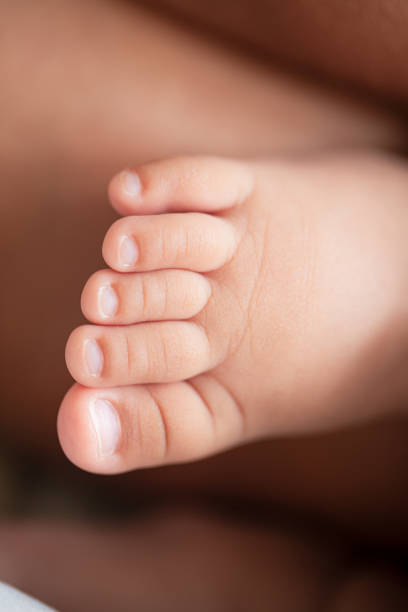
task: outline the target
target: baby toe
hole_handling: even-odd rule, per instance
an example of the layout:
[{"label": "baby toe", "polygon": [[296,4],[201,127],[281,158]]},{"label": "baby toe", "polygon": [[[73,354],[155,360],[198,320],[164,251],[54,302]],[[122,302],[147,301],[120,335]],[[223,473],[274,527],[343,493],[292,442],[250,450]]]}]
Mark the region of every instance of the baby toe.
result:
[{"label": "baby toe", "polygon": [[126,217],[115,222],[107,232],[103,245],[103,256],[108,266],[119,272],[148,271],[172,268],[188,269],[199,272],[214,270],[222,266],[233,257],[239,241],[239,231],[233,223],[225,219],[201,213],[182,213],[153,216],[139,216]]},{"label": "baby toe", "polygon": [[109,270],[102,270],[91,276],[84,288],[81,299],[81,304],[83,313],[87,319],[94,323],[101,324],[122,325],[150,321],[185,319],[190,318],[199,313],[208,301],[211,293],[211,287],[209,282],[203,275],[185,270],[163,270],[153,272],[122,274]]},{"label": "baby toe", "polygon": [[147,163],[119,173],[112,180],[109,187],[109,194],[112,204],[118,212],[125,215],[138,214],[151,214],[174,211],[200,211],[209,212],[229,208],[240,203],[251,194],[254,183],[253,175],[250,165],[240,161],[218,157],[204,156],[181,156],[173,158]]},{"label": "baby toe", "polygon": [[119,327],[108,327],[85,325],[74,330],[69,337],[66,348],[66,361],[68,369],[75,380],[83,385],[97,387],[121,386],[132,384],[176,381],[185,379],[205,371],[211,367],[214,359],[206,332],[203,327],[191,321],[166,321]]}]

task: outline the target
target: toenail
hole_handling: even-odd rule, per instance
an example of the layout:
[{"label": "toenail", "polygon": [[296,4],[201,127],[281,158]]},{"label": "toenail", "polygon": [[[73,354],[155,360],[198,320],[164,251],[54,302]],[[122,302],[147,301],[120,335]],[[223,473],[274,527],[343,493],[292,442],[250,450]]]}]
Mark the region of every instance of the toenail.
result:
[{"label": "toenail", "polygon": [[87,340],[85,346],[85,356],[89,372],[91,376],[99,376],[102,372],[104,361],[103,353],[98,343],[94,340]]},{"label": "toenail", "polygon": [[105,456],[114,454],[118,446],[121,436],[122,429],[120,419],[114,406],[110,401],[103,399],[97,399],[89,406],[90,418],[96,434],[100,454]]},{"label": "toenail", "polygon": [[98,292],[98,296],[99,308],[102,316],[106,317],[110,317],[116,314],[118,307],[118,298],[117,294],[113,288],[109,285],[100,288]]},{"label": "toenail", "polygon": [[128,194],[134,197],[140,196],[141,192],[141,182],[137,173],[129,170],[126,170],[121,173],[121,179],[123,190]]},{"label": "toenail", "polygon": [[139,252],[138,247],[134,239],[128,236],[124,236],[121,241],[119,251],[121,264],[125,267],[129,267],[134,265],[138,258]]}]

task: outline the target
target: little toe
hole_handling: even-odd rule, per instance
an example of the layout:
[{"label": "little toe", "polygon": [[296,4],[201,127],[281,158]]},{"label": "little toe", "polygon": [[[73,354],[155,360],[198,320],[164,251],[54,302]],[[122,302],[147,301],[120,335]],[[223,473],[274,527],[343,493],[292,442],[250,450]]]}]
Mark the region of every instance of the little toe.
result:
[{"label": "little toe", "polygon": [[229,208],[243,201],[252,192],[254,181],[250,165],[239,161],[207,156],[187,156],[167,159],[141,165],[117,174],[112,180],[109,187],[109,195],[114,208],[122,215],[141,214],[151,214],[174,211],[202,211],[209,212]]},{"label": "little toe", "polygon": [[185,270],[165,270],[153,272],[122,274],[109,270],[101,270],[92,275],[86,284],[82,293],[81,304],[84,316],[93,323],[117,325],[129,324],[150,321],[186,319],[192,317],[200,312],[207,302],[211,293],[211,287],[209,282],[203,275]]},{"label": "little toe", "polygon": [[69,337],[66,348],[66,362],[68,369],[75,380],[84,385],[92,387],[106,387],[145,383],[166,382],[182,380],[203,372],[212,367],[214,359],[204,328],[192,321],[164,321],[166,322],[143,323],[129,326],[113,327],[85,325],[74,330]]},{"label": "little toe", "polygon": [[145,271],[173,268],[187,269],[199,272],[214,270],[222,266],[232,258],[238,245],[240,234],[239,223],[202,213],[181,213],[153,216],[133,216],[120,219],[111,226],[105,237],[103,245],[103,256],[108,266],[120,272]]},{"label": "little toe", "polygon": [[96,473],[113,474],[143,467],[161,465],[195,460],[222,450],[246,439],[245,422],[241,411],[227,391],[210,376],[199,376],[192,381],[167,384],[131,386],[118,388],[92,389],[76,384],[67,393],[62,403],[58,417],[58,434],[62,448],[70,460],[83,469]]}]

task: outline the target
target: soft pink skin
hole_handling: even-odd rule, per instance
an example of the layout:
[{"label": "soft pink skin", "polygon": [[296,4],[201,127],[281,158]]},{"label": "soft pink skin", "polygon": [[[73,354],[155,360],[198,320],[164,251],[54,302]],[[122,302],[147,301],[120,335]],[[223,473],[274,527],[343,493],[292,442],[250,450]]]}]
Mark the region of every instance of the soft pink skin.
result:
[{"label": "soft pink skin", "polygon": [[[172,382],[191,377],[216,365],[219,357],[213,355],[205,332],[201,326],[190,320],[188,321],[164,321],[152,323],[145,323],[127,327],[110,327],[82,326],[73,331],[68,341],[66,349],[66,361],[71,375],[82,384],[90,386],[105,386],[167,382]],[[84,346],[91,339],[96,341],[104,355],[102,371],[98,377],[90,371]]]},{"label": "soft pink skin", "polygon": [[[187,152],[240,156],[287,154],[307,154],[344,147],[393,149],[405,144],[405,123],[391,111],[362,103],[325,85],[288,76],[274,65],[263,66],[204,36],[193,34],[167,19],[144,11],[137,3],[108,0],[43,0],[36,2],[21,0],[2,5],[0,81],[5,84],[0,97],[1,156],[2,251],[8,264],[2,267],[1,326],[0,358],[2,377],[0,428],[3,439],[14,449],[54,470],[65,468],[72,479],[82,477],[63,460],[55,434],[55,410],[71,380],[60,353],[70,331],[81,322],[77,300],[86,277],[101,267],[100,244],[104,232],[115,217],[106,202],[106,186],[113,173],[134,163]],[[399,422],[389,425],[393,435],[384,436],[384,425],[375,437],[369,427],[345,435],[340,448],[328,437],[293,442],[273,440],[260,454],[254,445],[200,464],[134,473],[123,487],[133,498],[135,489],[169,490],[228,491],[239,495],[264,496],[273,501],[308,509],[324,509],[338,521],[358,522],[365,528],[376,523],[371,535],[397,529],[396,514],[402,518],[407,512],[400,495],[405,488],[405,428]],[[100,486],[117,489],[117,480],[99,479]],[[188,3],[189,8],[208,10],[209,3]],[[405,71],[404,53],[392,65]],[[259,14],[271,42],[269,21]],[[361,448],[367,443],[363,475]],[[237,14],[227,11],[228,26]],[[348,47],[357,68],[355,48]],[[275,467],[263,478],[265,465]],[[352,5],[339,2],[345,10],[353,10]],[[283,11],[292,3],[279,3]],[[377,52],[383,53],[374,36]],[[306,48],[296,46],[303,56]],[[334,469],[338,478],[329,477]]]},{"label": "soft pink skin", "polygon": [[[82,310],[87,319],[96,324],[105,324],[120,325],[152,321],[186,319],[198,314],[206,304],[211,294],[211,286],[209,282],[203,275],[187,270],[163,270],[136,274],[125,274],[110,270],[101,270],[92,275],[84,287],[81,298]],[[108,316],[104,313],[100,303],[100,293],[106,286],[113,289],[117,296],[117,307],[114,313]]]},{"label": "soft pink skin", "polygon": [[[0,158],[3,237],[2,251],[10,264],[2,269],[2,306],[0,359],[3,383],[0,430],[12,446],[47,460],[59,454],[54,431],[55,408],[70,380],[63,362],[58,356],[68,333],[81,321],[76,302],[85,278],[100,267],[99,242],[114,216],[106,204],[106,185],[114,172],[135,162],[187,152],[245,156],[312,151],[345,145],[394,147],[402,141],[403,132],[398,118],[326,88],[286,76],[274,67],[262,67],[238,54],[143,9],[135,3],[110,0],[42,0],[38,3],[22,0],[2,6],[0,82],[5,84],[0,101]],[[33,322],[47,320],[45,327]]]},{"label": "soft pink skin", "polygon": [[[104,259],[110,267],[119,272],[151,271],[159,269],[187,269],[199,272],[205,272],[217,269],[229,261],[234,253],[239,236],[234,226],[223,219],[206,214],[193,212],[174,215],[140,216],[129,216],[118,220],[110,228],[105,237],[102,250]],[[130,238],[137,244],[138,256],[133,264],[124,264],[121,258],[121,244],[124,238]]]},{"label": "soft pink skin", "polygon": [[[279,161],[245,164],[219,158],[178,158],[140,167],[141,184],[146,186],[136,199],[120,190],[120,179],[113,180],[109,191],[117,209],[136,212],[158,204],[161,211],[167,199],[169,211],[183,209],[183,193],[193,213],[124,217],[109,229],[103,245],[104,260],[118,272],[123,271],[117,250],[124,234],[136,238],[139,256],[132,268],[132,283],[145,270],[183,268],[201,271],[211,287],[211,296],[198,313],[181,321],[165,320],[120,326],[82,326],[72,333],[66,348],[67,367],[78,382],[96,389],[74,388],[64,397],[58,427],[62,447],[73,462],[90,471],[112,473],[149,465],[189,461],[253,439],[283,434],[329,429],[399,407],[407,391],[399,364],[402,358],[399,338],[404,329],[405,270],[408,258],[404,229],[408,215],[405,203],[408,175],[404,164],[376,156],[348,154],[302,162]],[[111,401],[117,408],[125,432],[114,456],[97,457],[88,433],[75,436],[76,429],[89,428],[86,405],[95,396]],[[103,370],[96,376],[89,373],[83,347],[93,338],[103,351]],[[87,314],[95,319],[95,295],[88,291],[82,301]],[[170,280],[165,285],[170,295],[178,288]],[[366,357],[374,351],[374,362]]]}]

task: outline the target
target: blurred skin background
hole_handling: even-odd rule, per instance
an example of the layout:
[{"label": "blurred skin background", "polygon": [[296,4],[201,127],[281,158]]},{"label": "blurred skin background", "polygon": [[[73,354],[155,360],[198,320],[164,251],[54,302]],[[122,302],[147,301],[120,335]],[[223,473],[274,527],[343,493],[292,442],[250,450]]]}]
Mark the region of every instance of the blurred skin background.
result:
[{"label": "blurred skin background", "polygon": [[357,11],[358,3],[292,1],[284,4],[259,0],[256,11],[250,2],[191,3],[174,0],[154,3],[65,0],[0,0],[0,186],[2,213],[2,293],[0,303],[1,410],[0,414],[1,476],[0,577],[63,610],[230,610],[277,610],[281,612],[329,610],[405,610],[406,493],[407,433],[404,415],[328,435],[260,443],[191,465],[156,469],[110,478],[82,473],[64,459],[54,431],[58,404],[71,382],[64,365],[63,348],[70,330],[81,321],[78,295],[87,276],[104,265],[99,254],[102,235],[115,216],[107,204],[106,185],[113,173],[129,164],[179,153],[212,153],[239,156],[303,154],[329,149],[372,147],[404,152],[406,127],[403,110],[408,88],[401,58],[406,57],[405,6],[399,1]]}]

